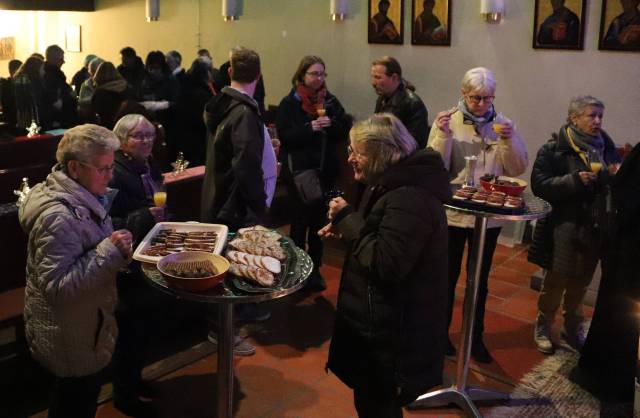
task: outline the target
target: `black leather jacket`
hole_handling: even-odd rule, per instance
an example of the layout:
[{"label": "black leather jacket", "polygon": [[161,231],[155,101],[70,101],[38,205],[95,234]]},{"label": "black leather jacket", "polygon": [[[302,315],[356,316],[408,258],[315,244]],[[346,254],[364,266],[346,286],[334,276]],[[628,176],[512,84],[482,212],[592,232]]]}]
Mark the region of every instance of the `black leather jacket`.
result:
[{"label": "black leather jacket", "polygon": [[418,148],[422,149],[426,147],[429,130],[428,123],[428,112],[426,106],[418,95],[406,87],[403,81],[390,98],[386,99],[381,96],[378,97],[375,108],[375,113],[380,113],[384,112],[391,113],[400,119],[414,138],[418,144]]}]

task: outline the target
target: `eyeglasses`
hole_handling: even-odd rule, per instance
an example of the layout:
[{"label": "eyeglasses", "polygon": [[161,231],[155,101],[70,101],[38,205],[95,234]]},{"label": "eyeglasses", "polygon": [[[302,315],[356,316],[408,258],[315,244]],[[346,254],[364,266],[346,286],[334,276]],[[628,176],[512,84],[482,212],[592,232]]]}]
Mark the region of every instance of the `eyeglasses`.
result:
[{"label": "eyeglasses", "polygon": [[305,74],[318,78],[322,77],[327,79],[328,75],[326,72],[315,71],[311,72],[306,72]]},{"label": "eyeglasses", "polygon": [[352,156],[352,155],[356,158],[361,158],[365,156],[364,154],[357,152],[353,149],[351,145],[350,146],[349,144],[347,148],[348,156]]},{"label": "eyeglasses", "polygon": [[136,141],[143,142],[143,141],[152,142],[155,140],[155,133],[134,133],[136,134],[131,134],[127,137]]},{"label": "eyeglasses", "polygon": [[494,101],[495,96],[491,95],[487,96],[471,95],[466,96],[474,103],[479,104],[482,100],[486,103],[490,103]]},{"label": "eyeglasses", "polygon": [[112,173],[113,169],[114,166],[112,165],[104,167],[96,167],[90,164],[81,161],[77,161],[80,162],[78,163],[89,168],[96,170],[97,173],[102,176],[105,176]]}]

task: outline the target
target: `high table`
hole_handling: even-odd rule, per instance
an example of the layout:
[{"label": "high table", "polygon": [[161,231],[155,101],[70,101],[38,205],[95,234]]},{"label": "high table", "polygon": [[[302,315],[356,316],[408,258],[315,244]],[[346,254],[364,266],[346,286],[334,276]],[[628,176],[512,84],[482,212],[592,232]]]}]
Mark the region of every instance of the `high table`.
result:
[{"label": "high table", "polygon": [[142,263],[142,269],[148,282],[156,288],[174,297],[190,301],[218,305],[220,324],[217,365],[218,395],[218,405],[217,418],[232,418],[234,368],[233,367],[233,305],[240,303],[255,303],[284,297],[300,289],[312,271],[313,263],[308,255],[302,250],[294,245],[290,238],[284,237],[282,244],[287,251],[288,256],[286,276],[280,280],[280,287],[263,293],[251,293],[240,290],[233,285],[229,275],[223,284],[205,292],[192,292],[170,287],[154,265]]},{"label": "high table", "polygon": [[475,222],[472,242],[473,252],[467,277],[463,308],[463,318],[460,347],[457,356],[457,366],[456,379],[452,386],[447,388],[429,392],[421,396],[408,407],[414,409],[424,407],[434,407],[446,405],[453,403],[462,408],[468,416],[483,417],[472,401],[477,400],[497,400],[510,399],[508,394],[495,391],[468,386],[467,381],[472,341],[472,337],[482,263],[482,256],[484,249],[487,227],[489,219],[516,221],[525,220],[533,220],[545,217],[551,210],[551,205],[547,202],[526,192],[523,196],[525,204],[525,211],[516,214],[500,213],[480,206],[476,208],[458,206],[455,199],[444,207],[454,211],[475,216]]}]

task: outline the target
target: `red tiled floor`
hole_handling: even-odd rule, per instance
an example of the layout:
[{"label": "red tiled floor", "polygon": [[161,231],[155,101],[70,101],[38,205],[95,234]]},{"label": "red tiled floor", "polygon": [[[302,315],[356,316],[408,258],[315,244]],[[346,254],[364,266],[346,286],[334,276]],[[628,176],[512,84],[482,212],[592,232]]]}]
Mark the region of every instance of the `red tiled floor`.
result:
[{"label": "red tiled floor", "polygon": [[[271,305],[273,316],[266,324],[247,326],[242,331],[257,348],[256,356],[235,359],[237,386],[234,417],[297,418],[356,417],[351,391],[334,376],[324,371],[328,349],[332,317],[341,273],[342,255],[340,249],[328,248],[326,262],[320,270],[329,285],[325,292],[308,296],[294,295]],[[529,288],[530,275],[538,269],[526,261],[526,248],[522,246],[510,247],[497,245],[489,281],[489,292],[485,322],[485,341],[496,361],[488,365],[472,363],[468,381],[481,387],[507,391],[526,373],[545,357],[535,349],[532,336],[538,293]],[[165,398],[154,402],[161,411],[160,416],[175,418],[187,417],[206,418],[215,416],[216,358],[214,354],[166,376],[157,382]],[[461,303],[464,293],[466,272],[462,271],[456,290],[457,297],[450,333],[454,345],[459,346],[461,319]],[[405,410],[406,417],[464,417],[463,413],[457,408],[442,408],[411,411]],[[98,418],[123,417],[113,407],[111,402],[99,408]],[[456,363],[449,358],[445,363],[445,374],[455,376]],[[482,406],[481,411],[486,414],[491,408]]]}]

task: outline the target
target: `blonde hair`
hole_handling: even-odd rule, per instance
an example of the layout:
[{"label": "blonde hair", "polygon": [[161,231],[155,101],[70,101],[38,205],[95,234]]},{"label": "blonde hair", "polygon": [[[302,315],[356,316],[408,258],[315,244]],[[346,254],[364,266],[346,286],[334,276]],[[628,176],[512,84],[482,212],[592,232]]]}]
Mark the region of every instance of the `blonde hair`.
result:
[{"label": "blonde hair", "polygon": [[56,160],[66,169],[67,163],[72,160],[80,161],[88,164],[92,158],[109,152],[113,152],[120,148],[120,144],[114,133],[106,128],[93,124],[85,124],[77,126],[66,131],[57,147],[56,156]]},{"label": "blonde hair", "polygon": [[417,148],[416,142],[404,125],[398,118],[389,113],[377,113],[365,120],[357,122],[350,131],[350,139],[353,144],[361,145],[368,159],[368,163],[363,166],[363,172],[365,180],[369,180],[380,175],[390,167],[412,154]]}]

